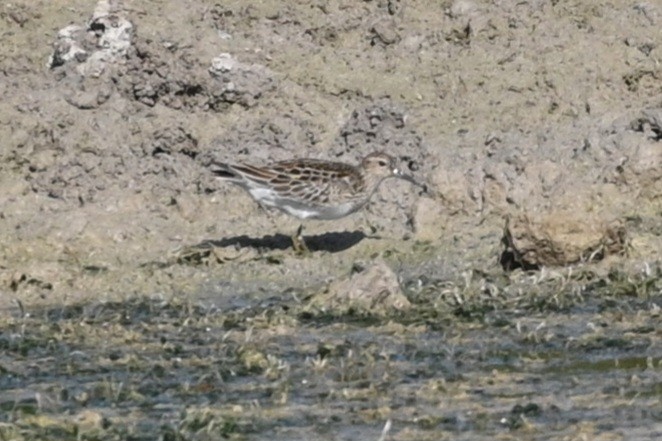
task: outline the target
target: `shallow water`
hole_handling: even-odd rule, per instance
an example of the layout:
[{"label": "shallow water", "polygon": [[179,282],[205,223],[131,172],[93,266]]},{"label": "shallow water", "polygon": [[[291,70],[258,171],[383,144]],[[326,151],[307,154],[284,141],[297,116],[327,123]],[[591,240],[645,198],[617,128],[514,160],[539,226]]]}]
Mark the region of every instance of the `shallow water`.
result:
[{"label": "shallow water", "polygon": [[305,296],[292,296],[290,291],[263,296],[262,300],[250,302],[226,299],[221,303],[235,307],[220,309],[207,300],[131,298],[121,302],[67,306],[42,310],[4,311],[0,337],[2,433],[6,439],[242,439],[258,440],[359,439],[379,440],[388,420],[391,426],[384,439],[401,440],[560,439],[662,439],[662,329],[658,307],[662,300],[658,292],[644,298],[609,294],[609,288],[586,290],[580,298],[567,294],[541,307],[539,295],[516,299],[504,288],[499,296],[470,296],[465,288],[463,305],[452,305],[434,282],[405,283],[414,310],[388,316],[315,314],[305,309]]}]

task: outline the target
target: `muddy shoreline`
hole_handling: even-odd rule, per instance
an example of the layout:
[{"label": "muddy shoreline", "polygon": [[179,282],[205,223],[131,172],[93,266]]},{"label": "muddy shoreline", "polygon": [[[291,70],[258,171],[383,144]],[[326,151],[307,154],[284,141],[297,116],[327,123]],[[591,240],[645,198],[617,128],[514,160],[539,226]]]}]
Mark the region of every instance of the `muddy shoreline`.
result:
[{"label": "muddy shoreline", "polygon": [[[53,1],[16,1],[0,6],[0,244],[0,434],[6,439],[338,439],[423,440],[427,439],[652,440],[662,438],[660,406],[662,274],[662,45],[658,39],[662,10],[653,2],[508,2],[456,1],[208,2]],[[304,232],[312,253],[301,258],[291,251],[288,238],[298,225],[294,219],[261,209],[241,190],[215,180],[208,167],[213,160],[263,162],[309,156],[353,163],[374,150],[386,151],[430,190],[427,194],[396,180],[383,185],[365,210],[335,222],[307,222]]]},{"label": "muddy shoreline", "polygon": [[468,285],[418,279],[407,280],[405,291],[413,306],[409,310],[385,313],[331,309],[312,304],[306,293],[289,291],[230,309],[191,300],[138,297],[119,302],[93,302],[54,309],[30,309],[3,319],[3,398],[0,404],[8,418],[3,430],[6,437],[112,439],[308,439],[324,435],[336,439],[377,438],[388,420],[392,439],[491,439],[495,436],[559,439],[590,437],[601,439],[654,439],[659,436],[660,371],[662,352],[659,329],[660,312],[659,273],[611,283],[587,274],[577,277],[552,275],[545,280],[526,278],[469,280]]}]

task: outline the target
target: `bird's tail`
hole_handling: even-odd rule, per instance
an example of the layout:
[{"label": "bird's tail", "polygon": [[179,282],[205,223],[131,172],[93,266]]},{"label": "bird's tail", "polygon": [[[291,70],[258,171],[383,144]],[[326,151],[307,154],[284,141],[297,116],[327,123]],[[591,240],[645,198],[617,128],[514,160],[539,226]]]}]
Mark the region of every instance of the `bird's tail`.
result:
[{"label": "bird's tail", "polygon": [[215,176],[225,180],[233,181],[238,182],[243,180],[243,178],[233,167],[233,166],[226,163],[218,162],[213,162],[210,167],[211,171]]},{"label": "bird's tail", "polygon": [[213,174],[222,179],[245,186],[259,186],[257,187],[269,186],[270,180],[274,178],[274,172],[268,169],[244,164],[233,165],[219,162],[213,162],[211,170]]}]

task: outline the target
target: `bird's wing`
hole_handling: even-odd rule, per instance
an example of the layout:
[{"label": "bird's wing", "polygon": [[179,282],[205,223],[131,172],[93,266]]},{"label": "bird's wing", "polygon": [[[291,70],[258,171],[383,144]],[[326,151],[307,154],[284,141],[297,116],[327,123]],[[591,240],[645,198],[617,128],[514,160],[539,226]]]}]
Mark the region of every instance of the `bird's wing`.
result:
[{"label": "bird's wing", "polygon": [[217,168],[213,171],[218,177],[225,179],[249,189],[254,188],[263,188],[271,190],[281,198],[308,202],[312,204],[323,204],[328,203],[330,198],[335,198],[340,194],[346,194],[356,190],[362,183],[361,179],[354,167],[341,163],[333,163],[311,159],[278,162],[269,166],[259,167],[245,164],[233,165],[221,163],[216,163]]},{"label": "bird's wing", "polygon": [[338,186],[349,188],[352,177],[356,172],[352,167],[345,164],[311,159],[301,159],[303,160],[285,161],[274,164],[269,169],[276,177],[270,181],[276,191],[283,191],[282,196],[305,201],[314,204],[326,204],[333,195],[338,192]]}]

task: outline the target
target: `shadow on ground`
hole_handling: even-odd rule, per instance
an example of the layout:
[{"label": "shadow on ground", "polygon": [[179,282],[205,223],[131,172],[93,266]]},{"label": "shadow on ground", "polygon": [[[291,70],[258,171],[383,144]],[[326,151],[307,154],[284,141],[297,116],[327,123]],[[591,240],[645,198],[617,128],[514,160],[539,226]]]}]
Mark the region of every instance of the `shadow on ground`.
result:
[{"label": "shadow on ground", "polygon": [[[282,234],[269,235],[258,238],[251,237],[244,235],[225,238],[218,240],[207,240],[195,246],[199,248],[214,247],[224,248],[229,247],[234,247],[276,250],[284,250],[292,248],[292,237]],[[357,231],[332,232],[319,235],[309,236],[304,236],[303,238],[310,251],[325,251],[333,253],[346,250],[354,246],[367,237],[362,231]]]}]

